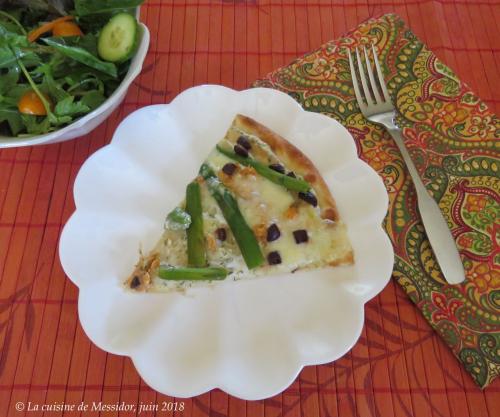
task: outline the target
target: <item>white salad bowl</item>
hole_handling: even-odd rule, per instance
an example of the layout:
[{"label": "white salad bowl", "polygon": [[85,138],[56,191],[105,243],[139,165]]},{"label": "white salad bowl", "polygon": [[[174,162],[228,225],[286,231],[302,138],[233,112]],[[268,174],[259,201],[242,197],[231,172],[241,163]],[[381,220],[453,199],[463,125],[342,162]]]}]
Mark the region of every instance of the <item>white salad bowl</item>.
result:
[{"label": "white salad bowl", "polygon": [[[65,226],[60,241],[60,259],[67,276],[80,288],[78,307],[82,326],[92,342],[106,351],[131,357],[139,373],[150,386],[163,393],[178,397],[194,396],[217,387],[242,399],[263,399],[284,390],[296,377],[303,366],[330,362],[344,355],[358,340],[364,321],[364,304],[382,290],[390,278],[394,260],[392,246],[381,225],[389,204],[385,186],[375,171],[358,158],[353,138],[343,126],[327,116],[305,111],[289,96],[275,90],[260,88],[238,91],[220,86],[206,85],[185,90],[169,104],[144,107],[129,115],[118,127],[110,144],[93,154],[83,165],[75,181],[74,192],[76,210]],[[315,163],[333,194],[354,250],[355,265],[261,277],[242,281],[224,281],[166,293],[136,293],[124,288],[123,283],[137,262],[140,248],[147,254],[162,234],[165,217],[183,198],[186,184],[195,177],[202,162],[227,129],[236,113],[248,115],[279,133],[300,149]]]},{"label": "white salad bowl", "polygon": [[73,139],[85,135],[94,129],[106,119],[120,104],[124,99],[130,85],[142,70],[143,63],[149,46],[150,36],[147,26],[138,21],[140,39],[137,51],[131,61],[129,69],[124,78],[114,92],[99,107],[65,127],[49,133],[40,135],[33,135],[22,137],[16,137],[0,135],[0,148],[8,148],[38,145],[54,143]]}]

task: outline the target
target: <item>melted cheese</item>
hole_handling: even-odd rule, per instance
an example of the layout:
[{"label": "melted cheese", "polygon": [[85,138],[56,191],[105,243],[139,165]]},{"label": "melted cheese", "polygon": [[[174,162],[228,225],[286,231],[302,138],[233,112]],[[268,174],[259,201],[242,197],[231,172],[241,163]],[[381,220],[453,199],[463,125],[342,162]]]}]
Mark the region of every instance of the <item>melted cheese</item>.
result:
[{"label": "melted cheese", "polygon": [[[220,175],[223,182],[235,195],[241,211],[246,221],[254,231],[261,229],[265,231],[273,223],[277,225],[281,233],[280,237],[272,242],[267,242],[265,232],[259,240],[265,256],[272,251],[278,251],[283,262],[279,265],[273,266],[263,266],[263,270],[275,269],[285,271],[291,271],[296,269],[328,264],[336,260],[350,249],[346,236],[346,232],[343,226],[321,218],[319,207],[315,208],[297,198],[296,194],[279,185],[272,182],[256,173],[251,174],[251,169],[240,168],[231,177]],[[225,163],[235,162],[215,150],[208,157],[207,162],[216,172],[220,172]],[[293,232],[298,230],[307,230],[309,240],[300,244],[296,243]],[[253,273],[260,274],[260,270]]]}]

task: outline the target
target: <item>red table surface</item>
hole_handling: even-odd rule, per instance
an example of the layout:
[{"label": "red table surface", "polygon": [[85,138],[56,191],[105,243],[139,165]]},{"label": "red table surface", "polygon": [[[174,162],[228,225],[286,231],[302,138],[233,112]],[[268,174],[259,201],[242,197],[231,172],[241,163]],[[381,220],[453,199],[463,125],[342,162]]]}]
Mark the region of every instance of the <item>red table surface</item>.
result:
[{"label": "red table surface", "polygon": [[[334,363],[307,367],[285,392],[267,400],[246,402],[216,390],[191,399],[175,399],[160,394],[146,386],[135,370],[130,359],[106,353],[93,345],[84,333],[78,321],[77,308],[78,289],[65,277],[57,254],[58,240],[62,227],[74,209],[72,187],[76,174],[87,157],[108,142],[117,125],[129,113],[142,106],[170,101],[182,90],[195,85],[211,83],[242,89],[274,69],[334,38],[368,18],[390,12],[398,13],[422,40],[498,113],[500,84],[500,2],[496,0],[408,0],[347,0],[341,1],[305,0],[201,0],[197,1],[149,0],[141,11],[142,19],[151,29],[151,44],[143,72],[131,87],[124,102],[105,123],[85,137],[60,144],[0,151],[0,416],[55,416],[98,415],[98,412],[63,411],[15,411],[16,402],[40,406],[44,404],[90,404],[101,401],[105,404],[157,404],[161,408],[164,401],[183,401],[184,411],[157,411],[158,416],[342,416],[432,416],[497,416],[500,409],[500,378],[483,391],[479,389],[394,281],[365,306],[366,318],[361,338],[349,353]],[[101,412],[105,416],[134,415],[138,412]],[[142,412],[141,416],[156,415],[152,412]]]}]

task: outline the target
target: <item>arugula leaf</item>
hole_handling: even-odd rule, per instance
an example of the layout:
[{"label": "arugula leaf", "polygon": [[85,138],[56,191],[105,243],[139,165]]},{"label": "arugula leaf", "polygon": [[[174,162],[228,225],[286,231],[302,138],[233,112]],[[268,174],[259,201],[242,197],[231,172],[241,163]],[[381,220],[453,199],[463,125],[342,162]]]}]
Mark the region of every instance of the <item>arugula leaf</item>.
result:
[{"label": "arugula leaf", "polygon": [[29,66],[36,65],[41,61],[34,52],[32,46],[24,35],[20,35],[14,32],[9,31],[1,22],[0,24],[0,68],[8,68],[17,64],[17,59],[22,59],[25,64]]},{"label": "arugula leaf", "polygon": [[91,109],[80,101],[74,102],[75,96],[68,96],[62,100],[57,103],[54,110],[54,114],[57,116],[72,116],[83,113],[86,113]]},{"label": "arugula leaf", "polygon": [[88,77],[84,78],[83,77],[79,80],[75,81],[69,77],[65,77],[64,79],[70,86],[67,91],[72,93],[74,95],[80,95],[87,91],[97,89],[100,93],[104,92],[104,86],[101,80],[100,80],[93,75],[89,73]]},{"label": "arugula leaf", "polygon": [[22,34],[19,32],[19,28],[14,24],[10,22],[6,21],[1,21],[1,25],[3,26],[4,30],[20,35]]},{"label": "arugula leaf", "polygon": [[81,99],[80,102],[85,105],[88,106],[90,110],[93,110],[101,105],[106,99],[101,91],[93,90],[84,94]]},{"label": "arugula leaf", "polygon": [[[66,125],[72,122],[73,120],[72,116],[56,116],[53,112],[46,117],[49,119],[51,125],[56,127],[64,125]],[[56,130],[53,128],[49,129],[52,130]]]},{"label": "arugula leaf", "polygon": [[[7,28],[3,23],[0,23],[0,68],[7,68],[11,67],[16,64],[17,60],[16,55],[11,47],[12,46],[23,44],[22,39],[23,37],[26,41],[25,37],[9,30]],[[29,53],[18,49],[17,54],[18,58],[22,58],[24,56]]]},{"label": "arugula leaf", "polygon": [[13,135],[16,135],[24,129],[24,124],[20,114],[16,108],[0,108],[0,126],[3,122],[7,122],[11,131]]},{"label": "arugula leaf", "polygon": [[63,38],[66,45],[74,47],[78,47],[83,49],[95,56],[98,57],[97,44],[98,40],[98,36],[92,32],[88,32],[81,36],[67,36]]},{"label": "arugula leaf", "polygon": [[75,0],[75,8],[77,16],[84,16],[92,14],[109,13],[117,11],[122,11],[123,9],[134,8],[138,6],[143,3],[143,0]]},{"label": "arugula leaf", "polygon": [[93,77],[105,84],[111,81],[121,81],[108,75],[96,70],[92,68],[79,63],[75,61],[66,61],[66,65],[64,66],[54,68],[53,73],[55,79],[59,79],[68,78],[68,82],[71,86],[79,82],[85,78]]},{"label": "arugula leaf", "polygon": [[4,72],[0,78],[0,95],[4,94],[8,92],[14,88],[19,81],[20,71],[20,67],[14,65],[9,68],[7,72]]},{"label": "arugula leaf", "polygon": [[102,72],[116,78],[117,76],[117,70],[115,65],[101,60],[83,48],[66,45],[64,38],[41,38],[48,45],[53,47],[62,54],[76,61]]},{"label": "arugula leaf", "polygon": [[44,77],[44,81],[43,84],[47,89],[51,97],[58,101],[61,101],[69,97],[71,97],[71,95],[67,92],[54,80],[50,74],[49,74]]},{"label": "arugula leaf", "polygon": [[98,37],[92,33],[88,33],[83,36],[79,36],[65,37],[66,44],[72,46],[79,47],[86,50],[95,56],[98,56],[97,45]]},{"label": "arugula leaf", "polygon": [[10,48],[6,46],[1,46],[0,44],[0,69],[4,68],[8,68],[12,66],[16,63],[16,57]]},{"label": "arugula leaf", "polygon": [[[22,60],[23,64],[27,67],[31,68],[36,67],[42,63],[41,58],[37,54],[30,51],[20,49],[16,47],[11,47],[14,52],[12,56],[17,57],[18,60]],[[17,59],[15,63],[14,61],[9,67],[14,65],[18,65]]]},{"label": "arugula leaf", "polygon": [[21,114],[20,116],[24,125],[25,125],[26,129],[29,134],[43,134],[49,132],[50,126],[50,121],[48,117],[43,117],[43,119],[39,119],[39,116],[29,115],[25,114]]},{"label": "arugula leaf", "polygon": [[54,98],[56,101],[60,101],[72,95],[65,91],[60,84],[60,83],[54,80],[52,73],[52,66],[53,58],[51,62],[44,64],[40,66],[33,72],[39,74],[43,75],[43,81],[40,88],[47,90],[50,96]]},{"label": "arugula leaf", "polygon": [[8,44],[12,46],[20,46],[29,47],[30,45],[29,41],[27,40],[26,36],[22,35],[10,30],[6,27],[4,23],[0,23],[0,33],[2,36],[0,39],[3,45]]}]

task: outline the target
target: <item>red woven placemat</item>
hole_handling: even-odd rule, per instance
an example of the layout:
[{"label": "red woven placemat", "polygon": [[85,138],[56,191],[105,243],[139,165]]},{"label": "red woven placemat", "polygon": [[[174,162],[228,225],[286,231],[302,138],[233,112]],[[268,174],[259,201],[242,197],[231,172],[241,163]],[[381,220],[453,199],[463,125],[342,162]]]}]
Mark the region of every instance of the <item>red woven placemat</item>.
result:
[{"label": "red woven placemat", "polygon": [[[174,399],[156,393],[142,382],[129,359],[107,354],[92,345],[77,322],[77,289],[64,275],[57,256],[57,243],[62,226],[73,210],[72,185],[79,168],[88,155],[107,143],[120,120],[140,106],[169,101],[180,91],[190,86],[205,83],[215,83],[237,88],[245,88],[274,69],[336,37],[370,17],[395,11],[410,25],[413,31],[493,109],[499,114],[500,102],[495,93],[500,90],[500,2],[483,0],[385,1],[322,1],[318,0],[216,1],[149,0],[141,13],[152,34],[152,42],[143,73],[129,90],[126,100],[107,122],[90,134],[75,141],[42,147],[0,150],[0,416],[98,415],[98,412],[15,411],[16,403],[36,405],[95,403],[157,404],[160,409]],[[367,304],[365,325],[361,339],[346,356],[332,364],[305,368],[291,387],[283,393],[265,401],[244,402],[217,391],[183,401],[184,411],[157,411],[157,415],[196,416],[409,416],[493,416],[500,407],[500,387],[498,379],[483,392],[478,389],[441,340],[431,329],[400,288],[391,282],[380,295]],[[104,416],[138,414],[134,412],[101,412]],[[144,411],[140,416],[156,414]]]}]

